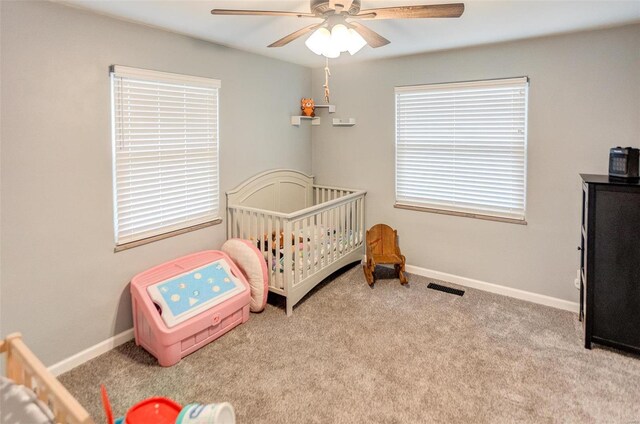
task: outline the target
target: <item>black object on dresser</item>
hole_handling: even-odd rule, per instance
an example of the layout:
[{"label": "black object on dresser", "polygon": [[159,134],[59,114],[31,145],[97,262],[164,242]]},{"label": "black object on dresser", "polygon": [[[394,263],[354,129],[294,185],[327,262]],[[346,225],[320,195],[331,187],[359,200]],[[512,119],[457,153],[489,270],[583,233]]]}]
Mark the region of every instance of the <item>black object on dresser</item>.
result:
[{"label": "black object on dresser", "polygon": [[633,352],[640,354],[640,182],[611,179],[606,175],[581,174],[583,182],[583,198],[581,240],[581,254],[580,317],[583,322],[585,338],[585,347],[590,349],[593,342]]}]

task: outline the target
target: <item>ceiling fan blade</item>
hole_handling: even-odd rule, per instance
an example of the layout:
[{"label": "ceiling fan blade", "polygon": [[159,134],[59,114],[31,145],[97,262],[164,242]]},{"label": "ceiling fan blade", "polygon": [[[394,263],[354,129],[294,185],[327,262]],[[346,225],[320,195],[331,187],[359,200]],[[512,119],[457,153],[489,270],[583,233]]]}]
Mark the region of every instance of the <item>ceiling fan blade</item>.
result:
[{"label": "ceiling fan blade", "polygon": [[390,41],[375,32],[363,25],[357,22],[350,22],[350,25],[353,26],[354,30],[363,37],[367,44],[373,48],[381,47],[390,43]]},{"label": "ceiling fan blade", "polygon": [[[370,9],[363,10],[357,15],[353,17],[374,13],[376,15],[374,19],[395,19],[418,18],[455,18],[459,17],[463,14],[465,7],[463,3],[454,3],[450,4],[424,5],[390,7],[386,8]],[[371,19],[364,17],[362,19]]]},{"label": "ceiling fan blade", "polygon": [[347,19],[351,20],[354,19],[375,19],[377,15],[376,13],[361,13],[357,15],[351,15],[347,16]]},{"label": "ceiling fan blade", "polygon": [[250,10],[244,10],[222,9],[213,9],[210,14],[217,15],[249,15],[272,16],[279,16],[302,17],[310,17],[314,18],[318,16],[308,13],[277,11]]},{"label": "ceiling fan blade", "polygon": [[321,26],[323,23],[317,24],[310,25],[292,33],[269,45],[268,47],[281,47]]}]

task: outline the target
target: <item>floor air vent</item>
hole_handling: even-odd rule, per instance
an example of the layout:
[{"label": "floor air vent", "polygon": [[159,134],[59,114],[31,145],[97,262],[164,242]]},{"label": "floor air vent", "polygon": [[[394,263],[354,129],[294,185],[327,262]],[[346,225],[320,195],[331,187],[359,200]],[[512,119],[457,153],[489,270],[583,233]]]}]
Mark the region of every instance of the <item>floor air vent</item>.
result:
[{"label": "floor air vent", "polygon": [[437,284],[433,283],[428,283],[428,288],[452,294],[459,296],[463,296],[465,292],[462,290],[452,288]]}]

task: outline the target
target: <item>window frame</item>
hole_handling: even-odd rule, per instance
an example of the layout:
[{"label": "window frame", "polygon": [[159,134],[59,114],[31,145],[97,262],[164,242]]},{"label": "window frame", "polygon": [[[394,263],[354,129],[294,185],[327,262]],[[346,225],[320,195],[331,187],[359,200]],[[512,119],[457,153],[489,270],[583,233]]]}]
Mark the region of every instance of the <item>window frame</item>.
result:
[{"label": "window frame", "polygon": [[[110,87],[110,96],[112,168],[113,222],[114,240],[115,246],[113,252],[117,252],[214,225],[221,223],[220,172],[220,109],[219,111],[221,81],[217,79],[179,74],[117,65],[113,65],[109,67]],[[201,222],[197,219],[188,220],[164,225],[155,229],[145,231],[123,237],[119,233],[118,222],[119,218],[118,187],[118,160],[117,155],[118,147],[117,124],[118,116],[116,101],[116,79],[121,77],[159,82],[161,84],[191,84],[191,87],[206,87],[215,89],[215,103],[213,107],[215,111],[213,143],[215,144],[213,154],[213,164],[214,168],[212,172],[213,186],[209,192],[216,200],[212,209],[213,213],[207,214]],[[156,207],[161,208],[163,204]]]},{"label": "window frame", "polygon": [[[516,77],[476,80],[401,86],[394,87],[394,207],[401,209],[480,219],[517,224],[526,225],[527,203],[528,145],[528,112],[530,80],[528,76]],[[398,93],[416,92],[435,89],[478,86],[493,86],[518,82],[523,83],[524,91],[523,151],[524,155],[523,162],[522,218],[507,217],[478,210],[470,210],[458,210],[454,207],[438,206],[429,205],[428,200],[423,204],[398,201],[398,140],[399,136],[398,123]]]}]

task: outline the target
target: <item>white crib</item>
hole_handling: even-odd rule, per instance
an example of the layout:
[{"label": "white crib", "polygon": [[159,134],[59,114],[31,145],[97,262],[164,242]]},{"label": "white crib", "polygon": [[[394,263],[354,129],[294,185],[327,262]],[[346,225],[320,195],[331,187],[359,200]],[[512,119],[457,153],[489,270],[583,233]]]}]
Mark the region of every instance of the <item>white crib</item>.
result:
[{"label": "white crib", "polygon": [[269,290],[286,297],[286,313],[290,317],[294,306],[314,287],[329,275],[350,263],[361,261],[364,254],[364,238],[365,232],[364,211],[366,191],[314,185],[312,176],[293,170],[271,170],[253,177],[227,193],[227,237],[252,240],[263,253],[269,269]]}]

